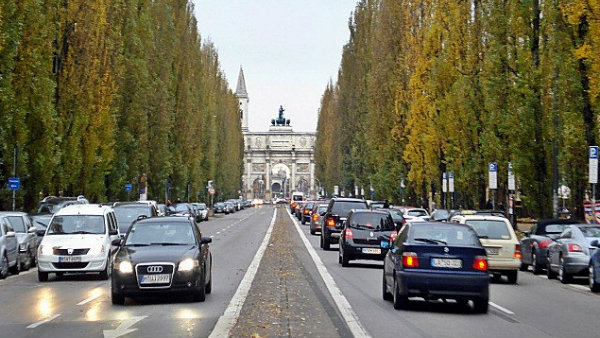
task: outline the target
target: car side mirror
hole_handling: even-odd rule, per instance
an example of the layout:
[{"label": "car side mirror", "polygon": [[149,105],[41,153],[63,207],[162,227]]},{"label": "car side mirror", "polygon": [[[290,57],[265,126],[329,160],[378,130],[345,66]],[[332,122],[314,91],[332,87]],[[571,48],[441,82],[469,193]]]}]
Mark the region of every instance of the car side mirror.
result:
[{"label": "car side mirror", "polygon": [[35,233],[36,231],[36,227],[33,226],[29,228],[28,231],[30,233]]},{"label": "car side mirror", "polygon": [[201,242],[201,244],[207,244],[212,243],[212,238],[208,237],[202,237]]},{"label": "car side mirror", "polygon": [[524,230],[526,231],[521,231],[522,234],[526,237],[530,237],[531,233],[531,231],[529,230]]},{"label": "car side mirror", "polygon": [[597,247],[595,248],[600,248],[600,242],[597,240],[593,240],[590,244],[590,246]]},{"label": "car side mirror", "polygon": [[119,237],[118,239],[115,239],[111,241],[111,245],[116,246],[121,246],[123,242],[123,238]]},{"label": "car side mirror", "polygon": [[15,237],[16,235],[14,231],[9,231],[6,233],[6,237]]}]

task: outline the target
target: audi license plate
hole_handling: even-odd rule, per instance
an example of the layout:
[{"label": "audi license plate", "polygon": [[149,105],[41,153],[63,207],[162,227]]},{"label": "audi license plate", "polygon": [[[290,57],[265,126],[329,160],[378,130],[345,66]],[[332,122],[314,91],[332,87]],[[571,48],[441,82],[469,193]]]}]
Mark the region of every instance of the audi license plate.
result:
[{"label": "audi license plate", "polygon": [[157,274],[153,275],[141,275],[140,278],[140,284],[168,284],[170,281],[170,275],[168,274]]},{"label": "audi license plate", "polygon": [[498,255],[499,253],[499,248],[486,248],[486,251],[488,255]]},{"label": "audi license plate", "polygon": [[434,258],[433,259],[432,257],[431,264],[433,267],[444,268],[448,268],[457,269],[462,267],[462,261],[459,259]]},{"label": "audi license plate", "polygon": [[79,256],[60,256],[59,255],[58,260],[60,263],[68,263],[81,262],[81,257]]},{"label": "audi license plate", "polygon": [[362,251],[362,253],[367,254],[381,254],[381,249],[377,248],[363,248]]}]

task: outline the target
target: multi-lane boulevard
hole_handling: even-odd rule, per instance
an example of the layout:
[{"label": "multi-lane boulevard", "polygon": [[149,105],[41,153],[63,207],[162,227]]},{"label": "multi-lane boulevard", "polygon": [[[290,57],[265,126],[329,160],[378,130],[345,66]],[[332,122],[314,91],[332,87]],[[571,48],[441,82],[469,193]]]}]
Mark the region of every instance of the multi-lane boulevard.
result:
[{"label": "multi-lane boulevard", "polygon": [[[208,337],[229,305],[264,239],[270,226],[274,210],[270,205],[259,208],[253,208],[222,217],[215,217],[200,225],[204,235],[212,237],[213,271],[214,278],[213,291],[203,303],[192,302],[184,297],[150,298],[135,301],[128,299],[125,306],[113,306],[110,301],[110,282],[97,279],[94,275],[69,275],[43,283],[38,282],[35,268],[0,281],[0,337],[138,337],[142,338],[167,337]],[[301,259],[311,277],[329,305],[325,307],[335,323],[349,311],[356,316],[366,336],[378,337],[598,337],[597,319],[600,312],[600,295],[591,293],[582,279],[568,285],[526,272],[520,272],[518,285],[503,283],[491,283],[491,304],[489,313],[484,315],[474,314],[471,309],[452,303],[413,301],[410,310],[397,311],[381,297],[382,263],[357,260],[345,269],[338,264],[337,250],[325,251],[319,248],[319,237],[310,235],[308,227],[295,222],[294,227],[300,231],[291,231],[290,237],[305,236],[304,241],[318,258]],[[329,290],[339,290],[350,308],[340,308],[339,296],[330,296]],[[290,217],[282,205],[276,211]],[[333,280],[323,280],[323,269]],[[346,334],[359,332],[351,329],[339,331]],[[328,332],[320,332],[318,336],[327,336]],[[309,316],[306,320],[320,320]],[[300,245],[297,250],[308,250]],[[305,251],[302,256],[311,257]]]}]

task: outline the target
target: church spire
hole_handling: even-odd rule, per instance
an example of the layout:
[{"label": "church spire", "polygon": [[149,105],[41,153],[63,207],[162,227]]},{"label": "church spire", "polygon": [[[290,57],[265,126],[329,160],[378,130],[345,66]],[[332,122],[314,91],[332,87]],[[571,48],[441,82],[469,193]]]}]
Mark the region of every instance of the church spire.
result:
[{"label": "church spire", "polygon": [[246,85],[244,75],[242,67],[240,65],[240,69],[235,95],[239,98],[247,98],[248,94],[246,89]]}]

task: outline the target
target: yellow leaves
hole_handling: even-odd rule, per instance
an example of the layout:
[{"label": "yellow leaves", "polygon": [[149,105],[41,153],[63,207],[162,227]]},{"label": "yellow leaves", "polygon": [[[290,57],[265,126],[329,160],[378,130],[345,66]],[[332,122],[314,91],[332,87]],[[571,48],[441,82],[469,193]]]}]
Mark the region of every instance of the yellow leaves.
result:
[{"label": "yellow leaves", "polygon": [[592,57],[592,52],[593,54],[592,48],[589,42],[585,42],[582,46],[574,50],[574,54],[577,59],[588,59]]}]

